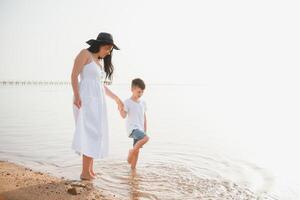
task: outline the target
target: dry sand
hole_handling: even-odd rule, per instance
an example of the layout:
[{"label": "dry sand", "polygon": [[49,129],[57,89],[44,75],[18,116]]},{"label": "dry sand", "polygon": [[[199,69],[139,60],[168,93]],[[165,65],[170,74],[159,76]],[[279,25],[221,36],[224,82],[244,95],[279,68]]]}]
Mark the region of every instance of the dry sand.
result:
[{"label": "dry sand", "polygon": [[4,161],[0,161],[0,200],[107,200],[111,200],[115,199],[113,196],[109,197],[104,195],[99,189],[94,188],[92,182],[86,181],[77,181],[65,180],[64,178],[60,178],[54,177],[48,174],[34,171],[28,168],[23,167],[9,162]]}]

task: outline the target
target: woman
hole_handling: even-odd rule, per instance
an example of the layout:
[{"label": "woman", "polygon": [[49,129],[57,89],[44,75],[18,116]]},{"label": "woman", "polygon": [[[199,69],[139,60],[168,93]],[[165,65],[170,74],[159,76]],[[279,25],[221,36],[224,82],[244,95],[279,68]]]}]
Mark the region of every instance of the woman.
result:
[{"label": "woman", "polygon": [[[111,80],[114,70],[112,62],[112,53],[113,49],[119,50],[119,48],[115,45],[111,34],[102,32],[98,36],[96,40],[92,39],[86,42],[91,46],[87,49],[83,49],[76,57],[73,68],[71,78],[74,97],[73,98],[73,107],[75,122],[75,130],[72,144],[72,148],[77,153],[82,156],[82,172],[80,176],[81,180],[90,180],[96,177],[96,175],[93,169],[93,160],[97,158],[103,158],[107,156],[108,152],[108,142],[109,137],[108,130],[108,124],[106,102],[105,94],[112,98],[116,102],[118,106],[123,108],[123,104],[119,97],[116,95],[104,85],[104,80]],[[78,83],[78,77],[80,74],[80,83]],[[103,60],[103,65],[99,62]]]}]

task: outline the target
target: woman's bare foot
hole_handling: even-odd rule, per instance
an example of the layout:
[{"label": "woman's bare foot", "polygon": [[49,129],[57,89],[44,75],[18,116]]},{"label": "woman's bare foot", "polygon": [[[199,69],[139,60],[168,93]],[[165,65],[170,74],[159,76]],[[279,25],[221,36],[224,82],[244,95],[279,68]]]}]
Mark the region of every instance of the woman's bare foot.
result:
[{"label": "woman's bare foot", "polygon": [[132,148],[130,151],[129,149],[127,160],[127,161],[130,165],[132,160],[134,150]]},{"label": "woman's bare foot", "polygon": [[133,170],[136,170],[136,166],[131,166],[132,171]]},{"label": "woman's bare foot", "polygon": [[97,175],[96,174],[94,171],[90,171],[91,177],[92,175],[95,179]]},{"label": "woman's bare foot", "polygon": [[91,180],[95,178],[90,174],[83,174],[83,172],[80,176],[80,179],[83,180]]}]

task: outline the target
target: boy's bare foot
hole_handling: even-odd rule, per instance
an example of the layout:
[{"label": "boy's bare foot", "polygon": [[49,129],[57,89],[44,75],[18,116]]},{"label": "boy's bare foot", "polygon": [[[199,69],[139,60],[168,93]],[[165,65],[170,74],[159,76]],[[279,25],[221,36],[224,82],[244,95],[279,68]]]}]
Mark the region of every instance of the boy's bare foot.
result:
[{"label": "boy's bare foot", "polygon": [[81,174],[80,177],[81,180],[91,180],[95,178],[90,174]]},{"label": "boy's bare foot", "polygon": [[132,160],[134,150],[132,148],[130,151],[129,149],[127,160],[130,165]]}]

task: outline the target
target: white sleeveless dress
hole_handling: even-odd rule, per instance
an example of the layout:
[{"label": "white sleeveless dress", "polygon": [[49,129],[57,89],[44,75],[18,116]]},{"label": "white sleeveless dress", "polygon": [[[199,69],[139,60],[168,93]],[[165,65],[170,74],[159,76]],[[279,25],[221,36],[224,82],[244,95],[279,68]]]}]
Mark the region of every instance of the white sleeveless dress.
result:
[{"label": "white sleeveless dress", "polygon": [[75,122],[75,130],[72,144],[72,148],[77,154],[81,155],[83,154],[89,157],[96,158],[103,158],[108,155],[109,143],[108,123],[107,116],[106,97],[103,83],[106,74],[103,69],[101,69],[99,65],[96,64],[92,57],[92,61],[84,66],[80,74],[79,91],[80,96],[81,100],[81,106],[79,110],[73,103],[73,111]]}]

